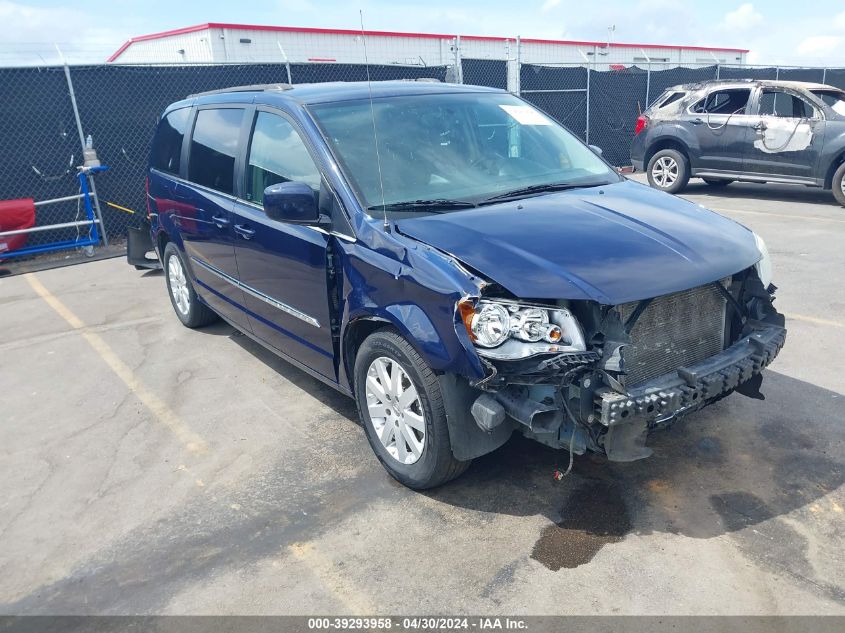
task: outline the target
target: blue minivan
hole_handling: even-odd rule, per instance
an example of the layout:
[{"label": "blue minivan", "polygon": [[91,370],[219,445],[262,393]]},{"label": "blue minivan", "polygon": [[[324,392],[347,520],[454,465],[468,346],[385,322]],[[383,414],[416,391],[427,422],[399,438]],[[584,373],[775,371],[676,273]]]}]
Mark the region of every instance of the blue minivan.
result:
[{"label": "blue minivan", "polygon": [[771,263],[764,242],[747,228],[694,204],[622,178],[599,154],[531,104],[502,90],[418,81],[250,86],[194,95],[165,109],[153,141],[147,179],[151,239],[162,264],[173,309],[183,324],[194,329],[221,318],[306,372],[355,399],[368,440],[387,472],[412,488],[432,488],[461,474],[473,458],[500,448],[515,431],[572,455],[594,450],[620,462],[648,457],[647,434],[734,391],[760,398],[761,373],[785,343],[784,319],[772,306]]}]

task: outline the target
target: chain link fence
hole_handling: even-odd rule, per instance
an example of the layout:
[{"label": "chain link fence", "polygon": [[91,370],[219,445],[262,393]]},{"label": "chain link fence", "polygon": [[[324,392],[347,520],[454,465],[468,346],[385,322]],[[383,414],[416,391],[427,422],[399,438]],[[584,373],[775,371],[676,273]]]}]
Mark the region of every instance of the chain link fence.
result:
[{"label": "chain link fence", "polygon": [[[113,65],[75,66],[70,69],[84,135],[91,135],[100,160],[111,169],[95,179],[105,228],[111,242],[121,244],[128,226],[137,225],[146,210],[144,179],[149,144],[159,116],[167,105],[192,93],[238,85],[269,83],[305,83],[367,80],[367,67],[361,64],[319,63],[253,63],[205,65]],[[629,149],[637,115],[670,86],[697,81],[748,78],[810,81],[830,84],[845,89],[845,68],[801,68],[707,65],[693,66],[594,64],[534,64],[521,62],[518,49],[512,59],[469,59],[456,54],[454,64],[439,66],[370,65],[369,74],[372,81],[427,78],[500,88],[516,93],[554,117],[586,142],[601,147],[608,162],[621,167],[629,164]],[[9,96],[0,101],[0,199],[33,198],[37,201],[77,194],[76,167],[82,164],[82,150],[63,66],[61,67],[0,68],[0,81]],[[85,216],[77,200],[37,209],[36,222],[39,226],[68,222]],[[77,228],[29,234],[28,246],[74,238]]]},{"label": "chain link fence", "polygon": [[[120,66],[116,65],[76,66],[70,72],[84,136],[91,136],[100,161],[110,169],[95,178],[105,231],[113,244],[123,243],[128,226],[137,226],[146,211],[144,183],[149,146],[159,115],[167,105],[195,93],[238,85],[277,83],[305,83],[367,80],[366,65],[339,64],[261,64]],[[0,99],[0,200],[32,198],[38,201],[78,194],[77,166],[82,164],[82,151],[63,67],[30,67],[26,68],[0,68],[0,83],[15,97]],[[430,78],[445,82],[447,67],[371,65],[368,72],[372,81]],[[45,226],[84,218],[84,210],[78,200],[37,208],[36,226]],[[74,239],[79,229],[59,229],[29,234],[27,246]]]}]

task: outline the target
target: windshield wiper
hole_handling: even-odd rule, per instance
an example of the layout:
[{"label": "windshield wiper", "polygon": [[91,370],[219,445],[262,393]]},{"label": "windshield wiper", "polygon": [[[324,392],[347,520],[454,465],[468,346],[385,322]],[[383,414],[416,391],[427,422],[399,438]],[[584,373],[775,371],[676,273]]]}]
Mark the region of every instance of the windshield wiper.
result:
[{"label": "windshield wiper", "polygon": [[566,183],[546,183],[519,188],[489,197],[481,201],[479,204],[483,204],[491,202],[528,196],[535,194],[562,191],[571,189],[592,187],[600,185],[593,183],[580,184]]},{"label": "windshield wiper", "polygon": [[417,200],[391,203],[382,205],[383,204],[369,206],[367,210],[390,211],[416,211],[420,210],[429,211],[443,211],[453,209],[473,208],[477,205],[468,201],[444,199],[437,199],[425,200],[421,199]]}]

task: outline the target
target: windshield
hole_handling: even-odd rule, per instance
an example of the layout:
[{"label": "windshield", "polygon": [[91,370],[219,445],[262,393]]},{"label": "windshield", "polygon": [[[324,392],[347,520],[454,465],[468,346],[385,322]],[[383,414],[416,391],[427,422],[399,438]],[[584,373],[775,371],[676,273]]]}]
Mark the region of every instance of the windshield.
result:
[{"label": "windshield", "polygon": [[[530,187],[522,196],[543,194],[542,185],[553,185],[558,190],[567,186],[593,186],[618,182],[621,178],[589,149],[561,126],[525,102],[509,94],[491,93],[455,93],[375,98],[371,107],[369,99],[313,105],[310,109],[365,207],[374,210],[386,207],[389,213],[426,213],[425,205],[417,204],[401,209],[402,203],[429,202],[439,212],[453,211],[491,198]],[[373,114],[375,119],[384,191],[382,200],[373,130]]]},{"label": "windshield", "polygon": [[839,115],[845,116],[845,92],[831,89],[824,90],[812,90],[811,92],[834,110]]}]

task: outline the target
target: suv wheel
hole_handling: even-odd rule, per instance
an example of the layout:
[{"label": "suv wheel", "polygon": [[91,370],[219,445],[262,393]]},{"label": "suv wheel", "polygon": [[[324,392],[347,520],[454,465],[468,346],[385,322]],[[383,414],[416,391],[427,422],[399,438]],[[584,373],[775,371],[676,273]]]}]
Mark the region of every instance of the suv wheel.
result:
[{"label": "suv wheel", "polygon": [[832,189],[834,197],[840,205],[845,206],[845,161],[838,168],[834,174],[832,182]]},{"label": "suv wheel", "polygon": [[167,286],[172,305],[177,316],[186,327],[195,328],[210,324],[220,318],[209,307],[199,301],[186,270],[185,264],[179,249],[171,242],[166,245],[164,252],[164,268]]},{"label": "suv wheel", "polygon": [[672,149],[665,149],[657,152],[648,163],[647,172],[649,184],[653,187],[669,193],[677,193],[685,188],[689,180],[689,166],[686,157],[679,151]]},{"label": "suv wheel", "polygon": [[703,181],[708,185],[715,187],[722,187],[726,186],[734,181],[732,179],[712,178],[702,178]]},{"label": "suv wheel", "polygon": [[354,371],[355,395],[359,413],[370,445],[383,466],[397,481],[413,489],[423,489],[435,487],[455,478],[465,471],[470,462],[460,462],[453,457],[443,401],[437,377],[410,344],[396,333],[382,330],[373,334],[364,341],[357,354]]}]

